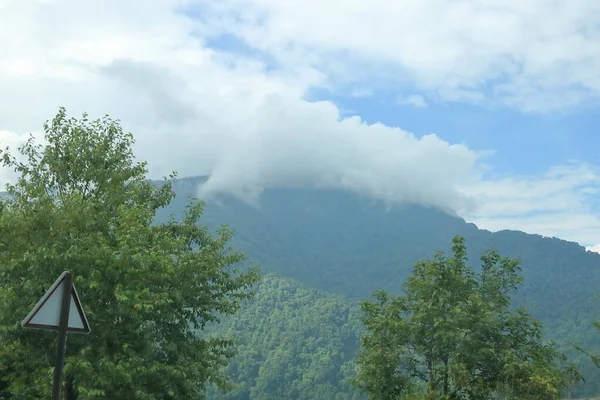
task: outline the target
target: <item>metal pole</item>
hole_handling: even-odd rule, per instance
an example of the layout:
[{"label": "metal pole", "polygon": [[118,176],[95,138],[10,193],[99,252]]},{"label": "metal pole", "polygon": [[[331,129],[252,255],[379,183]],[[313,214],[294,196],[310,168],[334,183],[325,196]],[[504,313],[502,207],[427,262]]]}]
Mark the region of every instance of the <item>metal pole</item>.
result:
[{"label": "metal pole", "polygon": [[62,372],[64,365],[67,331],[70,309],[72,286],[72,275],[67,273],[64,279],[63,296],[62,301],[60,318],[58,330],[58,338],[56,360],[54,372],[53,388],[52,393],[52,400],[60,400],[61,388],[61,383]]}]

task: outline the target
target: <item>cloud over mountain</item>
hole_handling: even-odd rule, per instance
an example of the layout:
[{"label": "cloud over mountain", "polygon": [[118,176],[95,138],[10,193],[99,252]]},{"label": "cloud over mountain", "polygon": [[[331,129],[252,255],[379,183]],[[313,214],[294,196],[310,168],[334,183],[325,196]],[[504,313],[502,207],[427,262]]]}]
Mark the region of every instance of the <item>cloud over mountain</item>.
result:
[{"label": "cloud over mountain", "polygon": [[[443,101],[461,101],[485,105],[507,105],[523,111],[552,111],[596,100],[600,92],[598,34],[594,15],[600,15],[600,3],[593,1],[527,1],[513,4],[491,1],[436,1],[426,8],[414,0],[398,3],[356,1],[336,2],[251,0],[195,1],[36,1],[0,0],[0,143],[14,145],[63,106],[75,117],[86,110],[94,119],[108,113],[136,135],[136,155],[149,161],[152,177],[158,178],[176,169],[182,176],[211,175],[202,195],[228,192],[254,202],[264,188],[283,185],[344,188],[388,202],[407,201],[453,209],[489,229],[513,228],[576,240],[589,245],[600,243],[600,228],[587,197],[598,181],[593,167],[583,164],[562,166],[575,172],[562,175],[551,169],[546,175],[497,178],[485,163],[488,149],[450,143],[429,132],[412,132],[380,124],[367,124],[358,117],[342,117],[340,108],[331,102],[306,102],[309,91],[319,87],[351,96],[373,96],[379,90],[398,90],[396,98],[420,106]],[[0,180],[12,179],[8,171],[0,172]],[[225,37],[230,37],[229,47],[222,45]],[[532,210],[545,213],[531,216]]]}]

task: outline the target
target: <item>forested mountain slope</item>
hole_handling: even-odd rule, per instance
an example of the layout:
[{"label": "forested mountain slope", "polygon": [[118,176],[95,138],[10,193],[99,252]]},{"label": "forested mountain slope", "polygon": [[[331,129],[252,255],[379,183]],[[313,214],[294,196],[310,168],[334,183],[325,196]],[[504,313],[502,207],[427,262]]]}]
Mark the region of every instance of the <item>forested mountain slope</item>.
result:
[{"label": "forested mountain slope", "polygon": [[[600,350],[600,332],[593,330],[592,321],[600,318],[600,303],[597,299],[600,279],[600,255],[587,251],[576,243],[513,231],[491,232],[479,229],[459,218],[434,209],[408,205],[391,207],[341,191],[297,189],[270,189],[263,193],[258,208],[228,196],[209,201],[205,209],[204,223],[214,227],[226,222],[237,232],[233,245],[247,254],[250,262],[260,265],[265,272],[276,272],[282,276],[294,278],[314,288],[346,296],[353,301],[367,297],[378,287],[399,294],[403,281],[409,276],[413,264],[418,260],[432,257],[435,251],[448,250],[453,236],[458,234],[466,237],[471,263],[477,266],[480,253],[490,248],[497,248],[502,256],[521,258],[525,282],[521,290],[514,297],[516,305],[526,305],[533,315],[544,323],[547,336],[558,341],[566,351],[574,341]],[[197,185],[204,183],[205,177],[179,179],[173,186],[179,196],[170,208],[161,212],[160,220],[183,209],[188,195],[197,196]],[[592,394],[600,392],[596,371],[582,356],[572,353],[580,362],[589,382],[580,393]]]},{"label": "forested mountain slope", "polygon": [[[525,285],[517,297],[520,304],[524,304],[539,318],[546,322],[567,318],[572,323],[599,315],[600,303],[596,301],[600,279],[600,254],[590,252],[575,243],[513,231],[489,232],[437,210],[416,206],[400,206],[387,209],[382,204],[339,191],[279,189],[265,191],[258,209],[231,198],[219,198],[218,202],[209,202],[205,209],[204,222],[214,227],[226,222],[236,231],[235,246],[247,253],[251,261],[259,264],[265,269],[298,279],[317,288],[342,294],[359,299],[370,295],[375,288],[397,291],[417,260],[431,257],[435,251],[449,249],[451,238],[458,234],[466,238],[472,264],[477,265],[480,253],[492,247],[497,249],[504,256],[521,258]],[[160,219],[183,209],[188,194],[194,194],[200,178],[178,180],[174,188],[180,195],[170,209],[161,211]]]},{"label": "forested mountain slope", "polygon": [[217,332],[233,338],[238,342],[237,355],[227,371],[237,388],[225,394],[214,391],[209,393],[209,399],[238,400],[275,400],[286,399],[309,400],[353,400],[366,399],[350,386],[349,379],[355,372],[355,357],[362,328],[358,315],[358,310],[353,303],[343,296],[328,293],[309,288],[291,279],[268,275],[263,278],[254,299],[248,302],[236,316],[222,320],[220,324],[209,328],[208,333]]},{"label": "forested mountain slope", "polygon": [[[258,209],[232,197],[223,196],[207,202],[202,222],[212,227],[227,223],[236,231],[232,246],[248,255],[248,262],[259,265],[267,275],[259,286],[257,296],[246,304],[239,314],[212,328],[239,339],[239,354],[229,370],[238,389],[227,395],[212,393],[211,399],[356,399],[358,395],[350,388],[347,379],[351,374],[361,326],[357,317],[356,302],[380,287],[397,294],[416,260],[431,258],[436,250],[449,251],[452,236],[465,236],[472,264],[477,266],[480,253],[490,248],[497,248],[502,256],[521,258],[525,283],[514,299],[516,305],[526,305],[532,314],[543,322],[547,337],[553,339],[579,363],[588,381],[574,395],[600,395],[600,375],[584,356],[569,350],[572,343],[577,342],[600,353],[600,333],[593,328],[592,321],[600,318],[600,255],[587,251],[576,243],[513,231],[491,233],[441,211],[424,207],[404,205],[388,208],[383,204],[340,191],[297,189],[273,189],[264,191]],[[158,220],[165,220],[171,212],[178,216],[187,203],[187,196],[197,196],[197,189],[206,177],[178,179],[173,185],[178,196],[168,209],[159,211]]]}]

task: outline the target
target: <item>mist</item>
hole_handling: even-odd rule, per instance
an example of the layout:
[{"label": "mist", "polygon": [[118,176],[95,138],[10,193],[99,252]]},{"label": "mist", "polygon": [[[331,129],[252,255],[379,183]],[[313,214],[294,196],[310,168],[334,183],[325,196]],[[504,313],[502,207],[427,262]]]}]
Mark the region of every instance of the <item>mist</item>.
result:
[{"label": "mist", "polygon": [[478,178],[481,171],[481,159],[485,153],[472,150],[463,145],[450,144],[431,133],[418,137],[412,133],[380,124],[368,125],[357,116],[342,118],[337,107],[329,102],[310,102],[274,95],[267,97],[248,120],[242,122],[227,145],[219,148],[215,161],[208,172],[209,180],[199,188],[199,195],[204,198],[224,193],[230,194],[256,205],[263,190],[276,187],[300,187],[345,189],[389,204],[408,203],[428,205],[461,212],[476,206],[473,199],[456,188]]}]

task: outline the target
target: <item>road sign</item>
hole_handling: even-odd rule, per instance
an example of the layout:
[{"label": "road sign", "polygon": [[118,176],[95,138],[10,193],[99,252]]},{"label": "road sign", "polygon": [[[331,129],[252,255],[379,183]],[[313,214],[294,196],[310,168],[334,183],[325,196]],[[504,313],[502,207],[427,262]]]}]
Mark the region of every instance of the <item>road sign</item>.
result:
[{"label": "road sign", "polygon": [[52,395],[52,400],[60,400],[62,369],[63,371],[66,346],[67,332],[90,333],[90,328],[88,322],[82,307],[76,290],[73,284],[73,277],[69,272],[65,271],[59,277],[22,322],[22,326],[27,328],[50,329],[58,331],[58,341],[54,372]]},{"label": "road sign", "polygon": [[[26,328],[32,328],[58,330],[60,324],[60,320],[62,308],[63,296],[65,289],[66,279],[68,272],[64,271],[38,302],[32,310],[22,322],[22,326]],[[75,287],[72,283],[71,288],[71,296],[68,314],[67,332],[79,333],[83,333],[87,334],[91,331]]]}]

